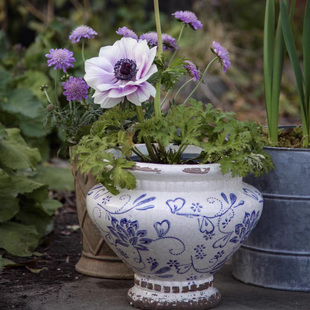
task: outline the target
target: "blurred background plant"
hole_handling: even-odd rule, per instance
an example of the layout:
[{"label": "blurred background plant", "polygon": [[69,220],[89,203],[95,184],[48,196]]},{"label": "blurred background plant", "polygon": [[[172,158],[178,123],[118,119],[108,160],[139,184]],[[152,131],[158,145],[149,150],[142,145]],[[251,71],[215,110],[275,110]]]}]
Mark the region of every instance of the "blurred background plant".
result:
[{"label": "blurred background plant", "polygon": [[[72,44],[68,38],[73,29],[81,25],[91,26],[98,34],[96,38],[86,43],[85,58],[90,58],[96,56],[100,47],[111,44],[120,37],[115,33],[118,28],[126,26],[139,34],[155,30],[152,0],[49,0],[45,1],[35,0],[0,0],[0,121],[7,130],[18,127],[22,139],[30,147],[39,149],[41,161],[51,161],[65,142],[66,134],[64,128],[55,128],[46,122],[48,103],[44,93],[40,89],[41,84],[53,85],[55,72],[52,67],[48,67],[45,55],[53,48],[66,48],[73,51],[76,61],[68,73],[75,76],[83,76],[84,71],[80,44]],[[181,47],[185,55],[199,67],[203,68],[211,60],[212,54],[208,50],[213,40],[219,42],[229,50],[232,66],[227,74],[211,71],[196,94],[196,98],[206,103],[211,102],[216,108],[237,112],[237,119],[244,120],[250,119],[267,125],[264,103],[263,70],[263,36],[265,1],[237,0],[171,0],[160,2],[163,31],[177,37],[179,33],[179,23],[170,15],[177,10],[189,10],[195,12],[204,25],[203,29],[198,32],[184,31]],[[282,81],[283,89],[280,98],[279,124],[293,124],[300,123],[298,96],[292,69],[287,58],[284,64],[284,72]],[[300,33],[300,37],[296,37],[297,51],[301,49],[303,8],[306,0],[298,0],[293,25],[296,34]],[[180,102],[185,99],[193,85],[188,84],[179,97]],[[60,88],[58,99],[61,104],[68,104]],[[46,181],[53,178],[52,169],[42,177]],[[54,96],[53,86],[46,90],[50,97]],[[64,152],[59,155],[64,158],[68,158],[68,152]],[[44,170],[38,167],[39,174],[44,175]],[[71,171],[67,168],[67,177]]]}]

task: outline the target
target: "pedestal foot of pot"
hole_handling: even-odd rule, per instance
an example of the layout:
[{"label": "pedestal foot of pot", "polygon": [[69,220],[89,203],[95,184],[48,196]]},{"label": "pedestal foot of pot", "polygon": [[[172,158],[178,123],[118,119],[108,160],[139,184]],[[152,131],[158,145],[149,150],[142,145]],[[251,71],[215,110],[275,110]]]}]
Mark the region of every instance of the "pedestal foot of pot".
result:
[{"label": "pedestal foot of pot", "polygon": [[130,304],[135,307],[141,309],[159,310],[178,309],[203,310],[212,308],[218,305],[221,299],[221,294],[217,289],[213,287],[213,275],[205,279],[189,283],[188,281],[173,282],[156,280],[147,280],[135,275],[135,285],[128,292],[127,298]]},{"label": "pedestal foot of pot", "polygon": [[75,268],[79,273],[89,276],[110,279],[133,279],[133,271],[128,267],[120,260],[113,260],[97,259],[91,258],[82,254],[81,258],[76,265]]}]

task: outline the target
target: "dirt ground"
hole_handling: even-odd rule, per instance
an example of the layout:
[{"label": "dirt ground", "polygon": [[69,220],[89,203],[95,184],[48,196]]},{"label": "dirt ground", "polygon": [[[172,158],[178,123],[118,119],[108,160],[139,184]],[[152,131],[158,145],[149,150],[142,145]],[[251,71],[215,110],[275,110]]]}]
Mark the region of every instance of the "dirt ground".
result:
[{"label": "dirt ground", "polygon": [[[57,211],[54,223],[54,229],[49,235],[45,237],[41,245],[35,250],[43,256],[23,258],[13,258],[15,262],[20,263],[20,266],[4,269],[0,274],[0,309],[23,309],[17,303],[11,304],[9,300],[3,300],[1,292],[8,292],[13,293],[24,289],[27,287],[38,287],[41,291],[45,287],[53,286],[62,283],[72,281],[82,276],[82,275],[75,271],[75,265],[79,259],[82,248],[81,241],[81,231],[77,229],[78,221],[74,200],[74,193],[66,193],[62,199],[65,205]],[[20,298],[28,298],[25,295]],[[21,305],[24,303],[21,299]]]}]

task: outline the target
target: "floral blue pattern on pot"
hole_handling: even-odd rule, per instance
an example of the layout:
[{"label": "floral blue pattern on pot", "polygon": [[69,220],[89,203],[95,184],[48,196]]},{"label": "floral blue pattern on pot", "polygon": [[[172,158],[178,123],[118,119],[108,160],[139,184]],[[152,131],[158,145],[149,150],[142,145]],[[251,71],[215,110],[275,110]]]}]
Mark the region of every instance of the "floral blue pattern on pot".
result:
[{"label": "floral blue pattern on pot", "polygon": [[[184,277],[194,283],[196,279],[201,279],[216,272],[238,248],[255,226],[260,216],[262,203],[262,197],[260,193],[251,187],[242,187],[241,192],[219,191],[217,195],[207,196],[203,199],[189,199],[186,194],[176,196],[172,193],[168,200],[141,192],[136,196],[128,194],[113,196],[103,185],[99,184],[88,193],[88,199],[91,203],[91,216],[101,233],[115,252],[136,272],[145,277],[168,278]],[[258,210],[252,208],[252,203],[259,205]],[[156,210],[159,206],[160,211]]]}]

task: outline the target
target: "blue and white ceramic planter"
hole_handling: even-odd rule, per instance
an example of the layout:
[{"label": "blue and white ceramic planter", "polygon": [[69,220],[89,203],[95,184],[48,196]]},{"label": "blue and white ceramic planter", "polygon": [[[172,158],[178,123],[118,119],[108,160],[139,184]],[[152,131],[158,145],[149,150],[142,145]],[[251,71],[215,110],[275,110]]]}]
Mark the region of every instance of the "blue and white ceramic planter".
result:
[{"label": "blue and white ceramic planter", "polygon": [[132,171],[137,180],[136,190],[122,190],[119,195],[113,196],[103,185],[98,184],[89,191],[87,199],[88,213],[109,245],[122,260],[135,271],[135,283],[128,293],[129,302],[136,307],[144,309],[208,309],[218,304],[220,300],[220,293],[213,285],[213,275],[231,256],[247,237],[256,224],[262,212],[263,201],[260,192],[253,187],[243,182],[241,177],[233,177],[229,174],[223,175],[218,164],[194,165],[168,165],[137,163]]}]

